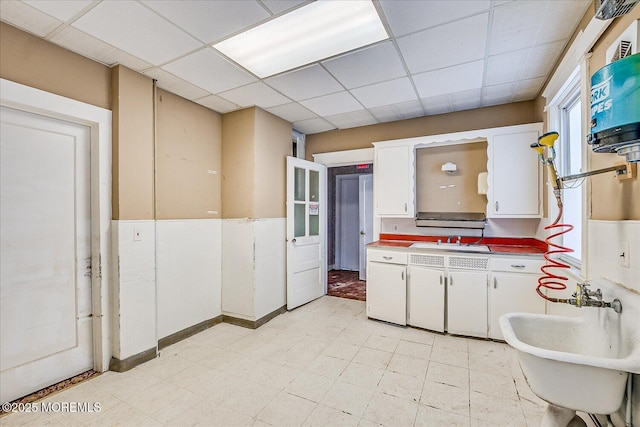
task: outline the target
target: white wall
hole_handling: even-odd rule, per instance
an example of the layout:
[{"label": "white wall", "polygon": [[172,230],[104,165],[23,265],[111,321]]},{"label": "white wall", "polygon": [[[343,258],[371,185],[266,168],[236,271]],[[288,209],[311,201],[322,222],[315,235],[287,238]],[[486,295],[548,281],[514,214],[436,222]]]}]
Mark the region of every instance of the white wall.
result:
[{"label": "white wall", "polygon": [[221,305],[221,219],[194,219],[192,220],[165,220],[156,222],[157,263],[158,327],[158,339],[163,338],[204,321],[214,318],[222,314]]},{"label": "white wall", "polygon": [[255,220],[255,277],[254,314],[256,320],[286,305],[286,218],[272,218]]},{"label": "white wall", "polygon": [[[112,225],[113,307],[113,357],[122,360],[157,346],[156,327],[156,293],[155,236],[155,226],[154,221],[143,220],[135,221],[123,221],[113,220]],[[139,240],[134,240],[134,233],[139,233]]]}]

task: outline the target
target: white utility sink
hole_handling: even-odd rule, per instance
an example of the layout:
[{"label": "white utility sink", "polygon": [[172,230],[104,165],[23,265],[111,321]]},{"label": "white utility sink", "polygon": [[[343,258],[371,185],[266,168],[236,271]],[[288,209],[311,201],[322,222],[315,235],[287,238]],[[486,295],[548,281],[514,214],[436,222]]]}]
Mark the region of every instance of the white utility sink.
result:
[{"label": "white utility sink", "polygon": [[411,245],[410,248],[415,249],[434,249],[454,251],[469,252],[491,252],[487,245],[469,245],[463,244],[459,245],[456,243],[449,243],[427,242],[416,242]]},{"label": "white utility sink", "polygon": [[620,330],[619,315],[608,309],[586,308],[582,310],[602,310],[595,316],[570,317],[519,313],[507,313],[500,318],[500,325],[504,338],[508,344],[517,349],[521,367],[531,389],[537,396],[551,404],[574,411],[581,411],[598,414],[611,414],[619,409],[623,399],[628,372],[640,374],[640,344],[637,339],[630,337],[625,338]]}]

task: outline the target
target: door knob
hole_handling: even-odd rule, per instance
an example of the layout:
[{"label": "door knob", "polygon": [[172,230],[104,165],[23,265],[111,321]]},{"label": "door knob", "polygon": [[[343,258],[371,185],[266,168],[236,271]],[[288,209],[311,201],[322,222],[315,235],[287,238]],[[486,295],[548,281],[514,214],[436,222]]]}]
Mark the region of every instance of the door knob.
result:
[{"label": "door knob", "polygon": [[292,241],[292,243],[296,243],[296,238],[293,238]]},{"label": "door knob", "polygon": [[360,231],[360,235],[365,235],[366,233],[364,231]]}]

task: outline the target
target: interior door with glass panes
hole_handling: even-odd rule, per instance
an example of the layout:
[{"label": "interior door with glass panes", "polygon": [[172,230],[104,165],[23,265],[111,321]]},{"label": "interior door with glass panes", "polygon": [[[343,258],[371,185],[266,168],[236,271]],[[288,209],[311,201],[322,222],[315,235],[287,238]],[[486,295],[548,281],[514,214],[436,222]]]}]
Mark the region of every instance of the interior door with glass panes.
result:
[{"label": "interior door with glass panes", "polygon": [[290,310],[318,298],[326,293],[327,270],[326,259],[326,166],[292,157],[287,157],[287,309]]}]

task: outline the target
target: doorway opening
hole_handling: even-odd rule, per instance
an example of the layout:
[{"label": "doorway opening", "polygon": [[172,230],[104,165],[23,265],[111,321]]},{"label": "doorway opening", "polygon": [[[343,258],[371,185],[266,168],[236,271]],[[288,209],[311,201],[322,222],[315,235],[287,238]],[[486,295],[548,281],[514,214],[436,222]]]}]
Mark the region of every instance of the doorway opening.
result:
[{"label": "doorway opening", "polygon": [[327,294],[340,297],[364,301],[366,297],[366,244],[371,242],[373,235],[373,164],[361,164],[328,168],[327,172],[328,186],[328,228],[327,232],[328,281]]}]

